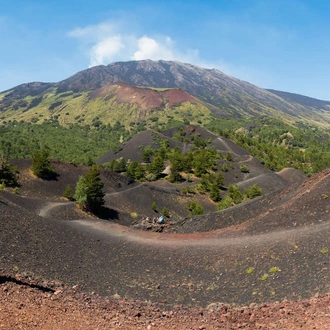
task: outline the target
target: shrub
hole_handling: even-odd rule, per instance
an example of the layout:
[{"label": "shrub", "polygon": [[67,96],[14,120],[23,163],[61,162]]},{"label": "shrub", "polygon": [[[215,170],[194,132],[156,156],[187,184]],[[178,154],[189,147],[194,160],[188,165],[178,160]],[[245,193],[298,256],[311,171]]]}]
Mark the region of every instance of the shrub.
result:
[{"label": "shrub", "polygon": [[189,212],[190,212],[189,215],[191,216],[198,215],[202,215],[204,213],[204,209],[203,209],[202,205],[199,204],[194,201],[191,201],[190,203],[189,201],[186,207]]},{"label": "shrub", "polygon": [[232,162],[234,160],[231,152],[227,152],[225,158],[226,160]]},{"label": "shrub", "polygon": [[154,173],[150,173],[146,175],[146,180],[150,182],[153,181],[154,181],[158,178],[157,177]]},{"label": "shrub", "polygon": [[207,192],[207,191],[204,185],[200,184],[197,184],[196,186],[196,190],[200,191],[199,192],[203,194]]},{"label": "shrub", "polygon": [[237,204],[241,203],[243,197],[237,185],[231,184],[230,184],[228,189],[229,191],[228,196],[232,199],[235,204]]},{"label": "shrub", "polygon": [[233,206],[234,203],[231,197],[227,196],[226,197],[225,199],[220,201],[217,205],[217,209],[218,211],[226,209],[232,206]]},{"label": "shrub", "polygon": [[169,213],[167,208],[164,206],[162,210],[162,215],[165,217],[169,217]]},{"label": "shrub", "polygon": [[249,168],[245,165],[240,165],[240,171],[243,173],[249,173]]},{"label": "shrub", "polygon": [[157,211],[157,207],[155,202],[153,201],[151,205],[152,210],[156,212]]},{"label": "shrub", "polygon": [[195,194],[195,192],[194,188],[190,186],[185,186],[187,187],[183,187],[181,190],[181,193],[184,194]]},{"label": "shrub", "polygon": [[216,183],[212,183],[214,184],[211,184],[210,189],[210,199],[215,202],[216,202],[220,201],[221,197],[220,196],[220,190],[217,184]]},{"label": "shrub", "polygon": [[228,172],[229,168],[227,163],[223,163],[221,167],[221,170],[224,172]]},{"label": "shrub", "polygon": [[246,189],[245,189],[244,193],[248,198],[252,199],[262,195],[262,188],[256,184],[254,184],[254,185]]}]

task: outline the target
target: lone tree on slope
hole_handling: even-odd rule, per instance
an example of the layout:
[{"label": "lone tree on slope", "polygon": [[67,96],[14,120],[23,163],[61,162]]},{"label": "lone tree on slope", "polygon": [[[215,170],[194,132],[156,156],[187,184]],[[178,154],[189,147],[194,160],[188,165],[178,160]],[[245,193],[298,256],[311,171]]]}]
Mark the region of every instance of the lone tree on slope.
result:
[{"label": "lone tree on slope", "polygon": [[104,194],[103,190],[104,184],[101,179],[100,175],[100,171],[98,166],[94,165],[89,168],[88,172],[84,175],[80,176],[76,186],[74,197],[80,207],[85,210],[93,212],[98,212],[104,204]]},{"label": "lone tree on slope", "polygon": [[49,179],[53,177],[55,173],[55,172],[51,165],[49,158],[49,152],[47,149],[43,149],[43,150],[39,152],[39,151],[35,150],[32,155],[32,164],[31,169],[33,173],[34,174],[38,177],[42,179]]}]

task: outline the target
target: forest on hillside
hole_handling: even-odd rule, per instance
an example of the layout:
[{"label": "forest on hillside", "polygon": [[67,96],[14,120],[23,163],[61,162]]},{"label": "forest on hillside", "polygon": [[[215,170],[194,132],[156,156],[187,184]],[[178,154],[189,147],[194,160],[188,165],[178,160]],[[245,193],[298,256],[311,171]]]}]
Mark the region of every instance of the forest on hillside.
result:
[{"label": "forest on hillside", "polygon": [[[292,167],[300,170],[310,175],[328,167],[330,163],[330,146],[329,131],[297,122],[295,127],[275,118],[245,119],[214,119],[204,127],[215,133],[228,138],[247,150],[264,164],[267,168],[278,171],[286,167]],[[118,122],[113,125],[100,123],[95,126],[71,124],[66,127],[61,126],[55,117],[40,124],[12,121],[0,126],[0,153],[7,158],[31,158],[33,151],[47,148],[51,158],[67,162],[73,162],[79,164],[92,164],[98,158],[110,150],[116,150],[120,149],[121,144],[146,127],[141,126],[137,129],[127,129]],[[186,123],[175,122],[173,126],[182,126]]]}]

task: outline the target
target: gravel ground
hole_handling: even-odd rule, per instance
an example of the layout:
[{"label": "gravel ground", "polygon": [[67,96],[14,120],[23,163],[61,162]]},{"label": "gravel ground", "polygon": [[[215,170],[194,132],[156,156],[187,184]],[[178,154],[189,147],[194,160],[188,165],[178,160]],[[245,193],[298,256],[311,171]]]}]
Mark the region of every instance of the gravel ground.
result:
[{"label": "gravel ground", "polygon": [[178,305],[169,310],[164,308],[160,304],[144,303],[140,301],[126,300],[118,296],[111,299],[106,299],[93,294],[86,294],[81,292],[79,287],[67,287],[57,284],[52,284],[50,288],[34,286],[33,281],[25,279],[17,273],[15,278],[8,277],[0,272],[0,329],[50,329],[54,330],[71,329],[163,329],[210,329],[306,329],[329,329],[330,325],[330,295],[316,295],[309,299],[297,301],[284,301],[266,304],[235,307],[219,303],[211,304],[205,308],[188,308]]}]

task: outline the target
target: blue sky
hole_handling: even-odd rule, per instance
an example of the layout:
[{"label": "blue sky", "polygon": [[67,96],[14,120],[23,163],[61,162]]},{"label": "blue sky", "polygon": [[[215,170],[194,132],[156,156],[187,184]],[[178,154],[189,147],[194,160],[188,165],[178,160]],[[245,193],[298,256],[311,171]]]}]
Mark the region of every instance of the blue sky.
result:
[{"label": "blue sky", "polygon": [[96,1],[84,0],[34,0],[2,1],[0,13],[0,92],[22,83],[34,81],[54,82],[62,80],[79,71],[94,65],[107,64],[117,61],[152,59],[176,60],[210,68],[216,68],[227,74],[252,83],[260,87],[288,91],[323,99],[330,100],[330,0],[218,0],[157,0],[100,0]]}]

